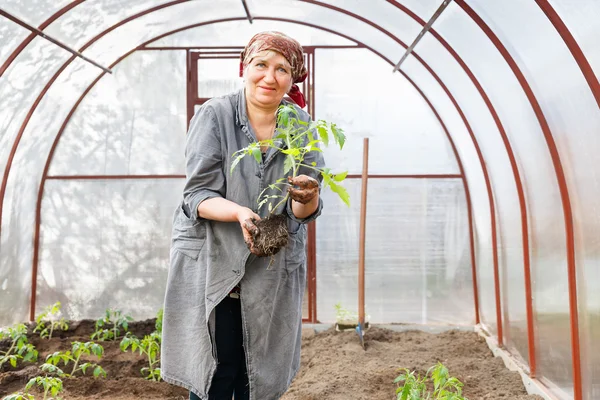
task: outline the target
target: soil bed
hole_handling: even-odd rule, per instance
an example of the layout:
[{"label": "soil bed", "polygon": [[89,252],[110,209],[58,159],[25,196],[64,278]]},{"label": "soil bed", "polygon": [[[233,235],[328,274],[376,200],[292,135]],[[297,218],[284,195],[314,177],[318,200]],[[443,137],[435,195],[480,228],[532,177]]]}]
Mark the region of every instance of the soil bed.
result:
[{"label": "soil bed", "polygon": [[[494,358],[483,339],[473,332],[454,331],[438,334],[431,334],[419,331],[397,332],[373,327],[365,332],[366,351],[362,349],[355,332],[336,332],[333,328],[318,334],[308,329],[303,332],[301,369],[292,386],[281,400],[393,400],[395,387],[393,381],[399,368],[404,367],[424,373],[432,365],[440,361],[449,368],[450,374],[457,377],[465,384],[464,393],[470,400],[480,399],[531,400],[541,398],[527,395],[518,374],[508,371],[499,358]],[[90,376],[80,376],[63,380],[65,389],[61,397],[65,400],[101,399],[122,400],[186,400],[188,395],[186,390],[161,382],[146,381],[140,374],[140,369],[146,365],[146,360],[137,353],[121,352],[118,341],[100,342],[104,346],[105,355],[99,363],[107,372],[107,379],[95,379]],[[71,323],[69,331],[56,333],[51,340],[41,339],[37,335],[29,335],[30,342],[34,344],[40,353],[38,365],[42,364],[48,354],[69,349],[72,341],[89,341],[94,329],[94,321],[86,320]],[[35,364],[18,362],[17,369],[5,364],[0,372],[0,397],[23,389],[29,378],[42,374]],[[140,338],[154,330],[154,320],[130,323],[130,331]],[[4,351],[9,347],[7,341],[0,343],[0,349]],[[94,356],[90,361],[97,362]]]}]

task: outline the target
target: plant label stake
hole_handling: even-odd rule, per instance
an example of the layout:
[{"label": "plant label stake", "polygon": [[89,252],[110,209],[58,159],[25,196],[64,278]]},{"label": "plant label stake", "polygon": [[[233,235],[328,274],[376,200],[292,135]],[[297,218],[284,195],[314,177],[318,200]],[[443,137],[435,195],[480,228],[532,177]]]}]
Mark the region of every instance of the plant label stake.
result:
[{"label": "plant label stake", "polygon": [[363,149],[363,160],[362,179],[361,198],[360,221],[359,263],[358,279],[359,299],[359,322],[356,328],[363,349],[365,349],[363,330],[365,323],[365,250],[366,228],[367,183],[368,179],[368,162],[369,140],[368,138],[364,138]]}]

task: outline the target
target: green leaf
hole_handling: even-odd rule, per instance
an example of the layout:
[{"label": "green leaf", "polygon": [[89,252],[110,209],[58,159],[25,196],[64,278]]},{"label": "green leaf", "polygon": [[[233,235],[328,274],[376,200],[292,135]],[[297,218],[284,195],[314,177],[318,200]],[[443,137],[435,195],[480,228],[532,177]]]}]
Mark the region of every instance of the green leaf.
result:
[{"label": "green leaf", "polygon": [[337,194],[344,203],[349,207],[350,205],[350,197],[348,193],[344,187],[340,185],[335,184],[331,179],[328,183],[328,184],[332,191]]},{"label": "green leaf", "polygon": [[329,142],[329,138],[328,131],[326,125],[323,120],[318,122],[320,122],[317,126],[317,130],[320,138],[322,142],[323,142],[325,146],[328,146]]},{"label": "green leaf", "polygon": [[284,165],[284,169],[283,173],[284,175],[286,174],[293,168],[294,162],[293,156],[289,155],[286,158],[285,156]]},{"label": "green leaf", "polygon": [[340,182],[344,180],[348,174],[348,172],[347,171],[334,175],[333,179],[338,182]]},{"label": "green leaf", "polygon": [[260,147],[253,147],[251,151],[252,155],[258,163],[261,163],[262,159],[262,155],[261,152]]},{"label": "green leaf", "polygon": [[340,150],[343,149],[344,143],[345,145],[346,138],[345,133],[344,135],[343,130],[337,127],[335,123],[330,125],[331,130],[336,142],[338,143]]}]

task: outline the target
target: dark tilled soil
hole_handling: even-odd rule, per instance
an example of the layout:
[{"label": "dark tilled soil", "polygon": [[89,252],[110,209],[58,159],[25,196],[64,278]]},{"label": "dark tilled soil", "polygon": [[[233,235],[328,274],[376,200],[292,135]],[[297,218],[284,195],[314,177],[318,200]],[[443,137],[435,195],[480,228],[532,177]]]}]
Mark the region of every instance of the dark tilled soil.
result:
[{"label": "dark tilled soil", "polygon": [[[424,373],[431,366],[440,361],[449,368],[451,375],[456,376],[465,384],[464,393],[470,400],[481,399],[540,399],[526,394],[519,375],[507,370],[500,359],[493,357],[484,340],[475,333],[455,331],[434,335],[418,331],[396,332],[374,327],[365,332],[366,351],[361,348],[356,332],[336,332],[332,329],[315,335],[311,330],[304,331],[302,347],[302,367],[292,386],[281,400],[391,400],[395,398],[393,380],[398,374],[397,370],[404,367]],[[105,355],[99,363],[108,373],[108,379],[95,379],[90,376],[80,376],[63,380],[65,389],[61,397],[65,400],[101,399],[122,400],[184,400],[189,397],[186,390],[161,382],[150,382],[141,377],[140,370],[147,362],[139,353],[121,352],[118,342],[101,342],[105,350]],[[34,344],[40,353],[38,364],[19,363],[15,369],[5,364],[0,372],[0,397],[23,389],[30,378],[41,374],[39,367],[48,354],[69,349],[72,341],[89,341],[94,328],[94,320],[72,322],[69,331],[57,333],[50,341],[30,334],[30,342]],[[130,324],[131,331],[139,338],[154,331],[154,319]],[[0,344],[0,350],[7,351],[8,343],[4,342]],[[88,360],[96,362],[95,357]]]}]

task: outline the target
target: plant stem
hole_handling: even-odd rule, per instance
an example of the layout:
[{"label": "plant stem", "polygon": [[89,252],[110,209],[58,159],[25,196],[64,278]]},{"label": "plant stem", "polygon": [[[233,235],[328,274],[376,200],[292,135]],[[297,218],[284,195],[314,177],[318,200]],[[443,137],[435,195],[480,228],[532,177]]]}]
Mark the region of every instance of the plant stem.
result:
[{"label": "plant stem", "polygon": [[75,363],[72,371],[71,373],[72,377],[76,371],[78,364],[81,354],[81,352],[77,358],[76,360],[75,358]]},{"label": "plant stem", "polygon": [[289,193],[287,193],[286,196],[284,196],[282,200],[277,203],[272,209],[270,213],[272,215],[279,206],[287,201],[289,197]]},{"label": "plant stem", "polygon": [[46,400],[48,391],[50,389],[49,386],[46,386],[44,393],[44,395],[43,400]]}]

